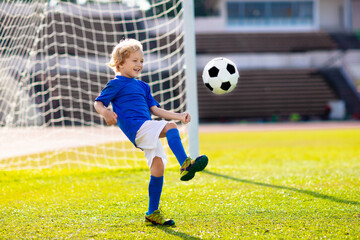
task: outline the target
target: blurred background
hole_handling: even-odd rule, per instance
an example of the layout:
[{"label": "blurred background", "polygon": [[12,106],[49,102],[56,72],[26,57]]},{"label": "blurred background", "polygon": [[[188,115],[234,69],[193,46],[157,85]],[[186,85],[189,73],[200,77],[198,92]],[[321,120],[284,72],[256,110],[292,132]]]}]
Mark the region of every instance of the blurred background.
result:
[{"label": "blurred background", "polygon": [[[114,74],[106,64],[113,48],[122,38],[136,38],[144,44],[145,62],[141,79],[149,84],[154,96],[164,108],[177,112],[189,110],[193,105],[186,82],[185,71],[189,63],[185,63],[186,45],[184,41],[188,24],[183,5],[188,2],[177,0],[125,0],[121,1],[55,0],[30,0],[8,1],[0,0],[0,148],[0,166],[22,168],[34,165],[47,167],[59,163],[64,164],[75,163],[99,166],[118,166],[113,161],[123,165],[132,165],[131,159],[140,159],[133,150],[126,145],[126,138],[117,127],[108,127],[93,107],[94,100]],[[195,0],[194,4],[195,22],[195,59],[191,58],[196,66],[197,78],[190,81],[197,81],[198,110],[200,123],[260,123],[295,122],[356,121],[360,120],[360,0]],[[241,76],[237,86],[230,94],[215,95],[204,86],[201,76],[206,63],[216,57],[225,57],[235,62]],[[24,156],[20,161],[14,156]],[[182,126],[183,132],[187,131],[186,126]],[[101,149],[96,148],[101,143]]]},{"label": "blurred background", "polygon": [[[265,122],[335,120],[358,120],[360,116],[360,0],[194,0],[197,75],[199,111],[200,122]],[[169,55],[175,51],[182,52],[182,24],[174,17],[181,12],[181,1],[139,0],[125,0],[121,2],[76,0],[64,1],[53,0],[15,1],[12,5],[0,0],[1,8],[0,29],[1,39],[1,65],[4,72],[1,87],[9,84],[6,75],[10,72],[15,81],[11,81],[12,87],[5,86],[1,97],[0,126],[19,125],[19,115],[28,115],[25,125],[90,125],[101,122],[99,116],[93,114],[92,102],[113,73],[105,65],[114,44],[124,37],[135,37],[143,42],[145,50],[150,53],[147,62],[156,62],[144,68],[143,81],[154,82],[168,78],[180,78],[174,82],[180,82],[184,73],[175,74],[171,69],[158,74],[157,69],[175,65],[172,60],[168,61],[165,57],[157,62],[151,56]],[[202,70],[208,61],[219,56],[227,57],[237,64],[240,74],[240,80],[237,87],[232,93],[219,96],[213,94],[204,87],[201,78]],[[13,83],[22,81],[31,86],[30,95],[42,92],[34,98],[35,104],[27,104],[26,113],[9,114],[10,109],[25,107],[11,107],[9,89],[23,88]],[[179,97],[170,106],[163,106],[181,112],[183,97]],[[184,90],[177,90],[163,94],[160,98],[173,98]],[[153,91],[172,88],[169,84],[160,86],[152,85]],[[163,19],[169,19],[170,26],[161,28]],[[152,16],[160,16],[158,21],[151,21]],[[42,111],[42,119],[33,116]],[[130,15],[125,9],[136,9]],[[21,42],[25,35],[29,41]],[[76,99],[87,99],[83,103]],[[46,7],[36,8],[41,4]],[[160,26],[153,31],[155,25]],[[26,20],[32,24],[26,25]]]},{"label": "blurred background", "polygon": [[294,1],[264,0],[260,1],[248,0],[201,0],[195,1],[197,58],[198,75],[200,78],[202,67],[212,58],[220,55],[233,60],[238,66],[240,73],[240,81],[238,87],[230,95],[220,96],[214,96],[206,91],[199,80],[199,113],[201,122],[218,121],[254,121],[261,122],[325,120],[340,120],[359,119],[360,115],[360,30],[360,0],[304,0]]}]

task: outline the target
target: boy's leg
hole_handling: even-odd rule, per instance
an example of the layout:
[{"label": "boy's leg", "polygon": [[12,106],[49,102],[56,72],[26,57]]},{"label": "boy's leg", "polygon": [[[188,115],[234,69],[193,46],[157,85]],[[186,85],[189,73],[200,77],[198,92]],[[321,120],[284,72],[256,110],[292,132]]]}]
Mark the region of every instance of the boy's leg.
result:
[{"label": "boy's leg", "polygon": [[180,170],[180,178],[182,181],[186,181],[190,180],[194,177],[196,172],[202,171],[208,164],[208,160],[207,156],[203,155],[199,156],[194,160],[188,157],[187,156],[182,143],[179,132],[175,123],[169,122],[164,128],[160,135],[162,137],[166,135],[168,142],[169,147],[170,147],[177,159],[181,167]]},{"label": "boy's leg", "polygon": [[188,157],[183,146],[180,135],[179,131],[175,123],[170,122],[164,128],[162,133],[165,133],[170,148],[179,162],[180,166],[182,166],[185,161]]},{"label": "boy's leg", "polygon": [[165,219],[161,214],[159,209],[159,205],[163,184],[164,165],[162,159],[159,157],[154,157],[150,168],[151,176],[149,186],[149,207],[145,217],[145,221],[154,225],[160,225],[171,226],[175,224],[174,220],[169,219]]},{"label": "boy's leg", "polygon": [[156,156],[153,160],[150,170],[151,176],[150,175],[149,189],[148,187],[149,195],[149,205],[147,215],[151,214],[156,210],[159,208],[159,204],[162,191],[163,184],[163,180],[164,166],[161,158],[157,157]]},{"label": "boy's leg", "polygon": [[159,204],[162,191],[163,181],[163,176],[159,177],[155,177],[151,175],[148,189],[149,197],[149,203],[147,215],[148,215],[152,213],[159,208]]}]

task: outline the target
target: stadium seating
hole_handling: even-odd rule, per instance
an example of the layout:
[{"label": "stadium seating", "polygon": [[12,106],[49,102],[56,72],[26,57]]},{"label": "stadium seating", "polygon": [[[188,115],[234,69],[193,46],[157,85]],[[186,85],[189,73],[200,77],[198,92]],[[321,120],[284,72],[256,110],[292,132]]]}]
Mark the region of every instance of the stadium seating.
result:
[{"label": "stadium seating", "polygon": [[321,74],[315,69],[278,69],[276,70],[252,70],[240,71],[241,78],[237,88],[233,92],[223,95],[215,95],[203,86],[200,71],[198,75],[199,118],[203,121],[216,121],[221,120],[225,121],[238,120],[262,120],[267,121],[276,118],[288,120],[290,115],[297,114],[305,118],[322,118],[325,113],[325,107],[328,101],[339,99],[337,95],[331,88]]},{"label": "stadium seating", "polygon": [[314,50],[331,50],[337,48],[337,44],[328,33],[320,31],[316,32],[307,32],[285,33],[236,33],[202,34],[197,34],[196,37],[197,53],[201,54],[247,53],[278,52],[302,52]]}]

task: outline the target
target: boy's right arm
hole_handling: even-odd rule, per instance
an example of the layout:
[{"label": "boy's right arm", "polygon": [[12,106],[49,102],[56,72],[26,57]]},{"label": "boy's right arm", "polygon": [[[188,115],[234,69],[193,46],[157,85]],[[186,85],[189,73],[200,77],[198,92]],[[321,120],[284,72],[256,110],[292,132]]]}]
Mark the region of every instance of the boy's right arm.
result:
[{"label": "boy's right arm", "polygon": [[95,101],[94,103],[94,107],[97,112],[104,117],[105,122],[106,120],[107,125],[113,125],[117,123],[117,114],[114,112],[105,107],[103,103],[100,101]]}]

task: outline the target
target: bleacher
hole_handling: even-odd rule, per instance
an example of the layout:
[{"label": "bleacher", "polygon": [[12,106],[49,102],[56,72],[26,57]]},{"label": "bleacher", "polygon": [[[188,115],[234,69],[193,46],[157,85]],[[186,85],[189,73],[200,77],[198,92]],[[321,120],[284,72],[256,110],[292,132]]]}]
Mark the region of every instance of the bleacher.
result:
[{"label": "bleacher", "polygon": [[201,72],[198,73],[198,82],[199,116],[202,121],[234,120],[269,120],[274,117],[284,118],[286,119],[293,114],[298,114],[304,117],[316,117],[321,118],[324,114],[325,107],[328,101],[338,99],[337,95],[328,85],[320,73],[315,69],[288,69],[286,70],[279,69],[275,70],[248,70],[240,71],[240,81],[234,91],[228,94],[220,95],[215,95],[202,85]]},{"label": "bleacher", "polygon": [[275,52],[300,52],[316,50],[332,50],[337,48],[337,44],[327,32],[317,31],[319,32],[305,32],[283,33],[228,33],[206,34],[196,34],[196,46],[198,54],[215,54],[238,53],[252,53]]}]

